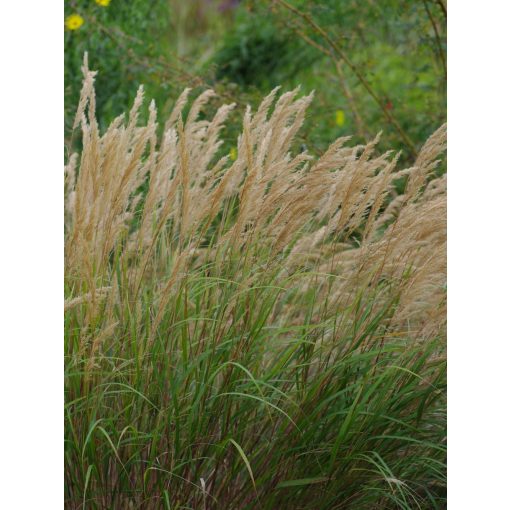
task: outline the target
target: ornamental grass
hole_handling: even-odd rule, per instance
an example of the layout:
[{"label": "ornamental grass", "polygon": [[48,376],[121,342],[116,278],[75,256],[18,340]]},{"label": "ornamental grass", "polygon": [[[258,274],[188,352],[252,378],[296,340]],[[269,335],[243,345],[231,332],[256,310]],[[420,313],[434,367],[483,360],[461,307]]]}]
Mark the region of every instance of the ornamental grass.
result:
[{"label": "ornamental grass", "polygon": [[[424,144],[412,168],[399,168],[399,154],[377,152],[378,137],[363,146],[351,146],[348,136],[334,141],[319,158],[296,150],[294,141],[313,96],[273,90],[255,109],[246,108],[234,158],[222,144],[222,132],[235,105],[222,105],[210,119],[202,112],[215,93],[208,89],[190,103],[186,88],[161,126],[154,101],[145,108],[143,89],[139,89],[131,110],[102,131],[96,121],[94,78],[85,58],[83,87],[74,125],[82,136],[81,151],[71,155],[65,168],[65,505],[73,509],[329,509],[445,508],[445,438],[446,176],[436,171],[446,143],[446,126],[439,127]],[[397,193],[396,182],[405,182],[404,191]]]}]

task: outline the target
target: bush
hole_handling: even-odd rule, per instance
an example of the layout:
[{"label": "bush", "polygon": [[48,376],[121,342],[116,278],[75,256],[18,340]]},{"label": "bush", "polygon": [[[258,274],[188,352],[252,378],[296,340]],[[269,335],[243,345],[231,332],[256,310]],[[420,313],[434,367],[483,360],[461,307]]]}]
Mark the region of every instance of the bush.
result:
[{"label": "bush", "polygon": [[[157,110],[151,102],[144,125],[139,125],[144,93],[140,90],[128,117],[117,119],[102,133],[95,116],[94,75],[84,63],[85,76],[75,126],[81,125],[83,150],[66,165],[66,251],[65,380],[66,407],[65,486],[67,508],[286,508],[305,509],[442,508],[445,503],[445,375],[444,370],[445,178],[433,174],[444,147],[445,127],[439,129],[424,145],[412,169],[396,170],[397,156],[373,156],[378,138],[363,146],[349,147],[345,138],[336,140],[320,158],[291,151],[292,141],[301,126],[312,97],[273,91],[254,112],[247,108],[235,155],[221,148],[221,135],[233,106],[221,106],[210,121],[199,115],[214,93],[202,93],[182,118],[189,91],[184,91],[166,122],[162,140],[157,137]],[[396,198],[393,180],[407,175],[405,192]]]}]

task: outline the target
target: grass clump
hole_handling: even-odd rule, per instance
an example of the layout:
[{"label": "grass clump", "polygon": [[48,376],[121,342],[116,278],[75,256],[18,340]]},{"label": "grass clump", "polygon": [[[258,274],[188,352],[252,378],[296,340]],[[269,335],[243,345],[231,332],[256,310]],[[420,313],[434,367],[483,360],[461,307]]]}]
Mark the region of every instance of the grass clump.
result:
[{"label": "grass clump", "polygon": [[[246,110],[235,159],[222,155],[221,131],[234,105],[222,106],[210,121],[200,113],[214,92],[200,94],[183,117],[189,89],[182,93],[166,123],[162,140],[157,137],[157,111],[151,102],[146,125],[139,123],[144,94],[141,88],[127,117],[119,117],[101,134],[95,115],[94,75],[85,61],[83,88],[74,126],[82,131],[82,152],[71,156],[65,170],[66,215],[65,408],[65,491],[67,508],[228,509],[443,508],[445,493],[445,178],[433,173],[445,144],[444,126],[431,135],[412,168],[397,170],[398,154],[375,155],[378,138],[365,146],[349,147],[347,138],[337,139],[319,159],[291,150],[293,141],[313,96],[299,97],[298,89],[279,95],[275,88],[254,112]],[[393,182],[400,177],[407,181],[404,194],[396,195]]]}]

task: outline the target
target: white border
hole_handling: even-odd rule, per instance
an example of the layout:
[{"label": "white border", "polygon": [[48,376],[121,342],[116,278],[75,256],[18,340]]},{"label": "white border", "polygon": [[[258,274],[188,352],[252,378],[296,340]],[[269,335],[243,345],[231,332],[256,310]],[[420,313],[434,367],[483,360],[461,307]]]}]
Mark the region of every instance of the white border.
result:
[{"label": "white border", "polygon": [[63,289],[63,180],[62,176],[63,150],[63,20],[62,3],[53,1],[43,2],[24,2],[2,2],[0,9],[0,131],[1,184],[0,207],[1,242],[0,255],[0,334],[1,356],[0,381],[0,436],[2,444],[0,459],[0,508],[63,508],[63,325],[62,321]]},{"label": "white border", "polygon": [[448,508],[452,510],[510,508],[510,498],[508,494],[510,417],[509,413],[510,341],[510,280],[509,276],[510,260],[509,224],[510,189],[508,148],[510,144],[510,57],[510,3],[503,1],[448,0],[448,117],[449,121],[448,154],[449,177],[448,252],[449,335],[448,348]]}]

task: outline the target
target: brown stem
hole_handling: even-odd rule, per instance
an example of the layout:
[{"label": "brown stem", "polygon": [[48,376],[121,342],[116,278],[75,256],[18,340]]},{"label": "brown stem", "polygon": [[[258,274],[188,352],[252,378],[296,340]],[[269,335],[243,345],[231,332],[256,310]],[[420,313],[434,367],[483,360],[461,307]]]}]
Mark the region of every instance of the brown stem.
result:
[{"label": "brown stem", "polygon": [[436,0],[436,1],[439,5],[444,15],[445,19],[447,19],[447,8],[445,3],[444,0]]},{"label": "brown stem", "polygon": [[441,40],[438,28],[436,23],[429,8],[427,0],[422,0],[428,16],[432,25],[435,35],[436,43],[443,68],[443,69],[445,83],[447,79],[447,68],[446,61],[443,49],[441,44]]}]

